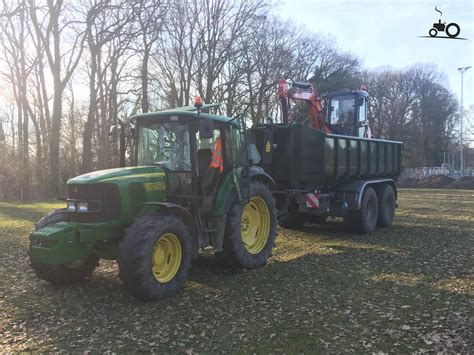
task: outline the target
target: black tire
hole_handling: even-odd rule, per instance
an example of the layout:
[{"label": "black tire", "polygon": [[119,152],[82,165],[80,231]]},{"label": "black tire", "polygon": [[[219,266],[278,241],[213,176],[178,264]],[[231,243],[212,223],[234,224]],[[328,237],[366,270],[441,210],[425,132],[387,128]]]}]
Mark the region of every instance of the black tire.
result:
[{"label": "black tire", "polygon": [[386,185],[379,191],[378,196],[378,211],[377,226],[382,227],[390,227],[392,224],[394,218],[396,201],[395,196],[394,188],[390,185]]},{"label": "black tire", "polygon": [[430,37],[436,37],[438,32],[435,28],[433,28],[429,30],[429,33]]},{"label": "black tire", "polygon": [[365,189],[362,199],[361,206],[360,210],[352,210],[347,213],[344,217],[344,222],[348,227],[352,231],[359,234],[366,234],[371,232],[375,229],[377,221],[378,215],[378,209],[377,196],[375,190],[370,186]]},{"label": "black tire", "polygon": [[[250,186],[250,200],[248,204],[244,206],[239,205],[236,200],[228,213],[222,252],[215,254],[219,261],[229,266],[252,269],[264,265],[272,253],[272,249],[275,242],[277,221],[276,212],[276,208],[272,193],[268,187],[262,183],[257,181],[251,181]],[[265,213],[268,208],[268,213],[266,217],[261,217],[261,213],[259,214],[259,218],[268,218],[268,225],[259,224],[256,230],[256,236],[262,228],[268,228],[268,233],[263,229],[262,235],[267,240],[261,239],[259,247],[252,250],[252,246],[245,245],[242,233],[242,229],[247,228],[246,214],[243,208],[251,208],[255,210],[254,214],[260,212],[252,206],[258,201],[261,212]]]},{"label": "black tire", "polygon": [[[65,285],[80,282],[91,276],[94,270],[99,264],[99,256],[93,253],[92,253],[84,260],[70,264],[58,265],[52,265],[34,262],[30,258],[30,264],[38,278],[39,278],[56,285]],[[42,217],[35,226],[36,231],[47,226],[58,222],[67,220],[68,214],[65,209],[58,209]]]},{"label": "black tire", "polygon": [[[451,24],[448,24],[445,30],[446,33],[448,37],[452,38],[456,38],[459,34],[460,32],[460,28],[458,24],[454,23],[449,23]],[[456,29],[456,32],[452,34],[449,31],[449,30],[452,26],[453,27]]]},{"label": "black tire", "polygon": [[[136,219],[127,232],[119,246],[119,256],[118,260],[119,270],[119,276],[126,290],[135,297],[142,300],[160,300],[171,296],[179,292],[188,275],[191,266],[192,252],[192,241],[190,233],[184,222],[176,216],[158,215],[147,215]],[[179,262],[179,267],[170,280],[160,282],[153,272],[154,249],[160,239],[165,238],[170,235],[178,239],[181,258]],[[168,257],[166,264],[170,264],[174,261]]]},{"label": "black tire", "polygon": [[278,218],[278,223],[282,228],[289,229],[298,229],[303,227],[305,223],[305,217],[302,213],[296,212],[288,212],[290,213],[285,213]]},{"label": "black tire", "polygon": [[92,275],[93,272],[98,265],[99,257],[96,253],[91,253],[85,260],[77,262],[79,264],[74,263],[61,265],[53,265],[38,263],[31,261],[30,264],[37,276],[39,278],[56,285],[64,285],[76,283],[83,281]]},{"label": "black tire", "polygon": [[36,231],[47,226],[48,225],[62,221],[67,221],[68,219],[68,213],[66,209],[57,209],[43,216],[35,225],[35,229]]}]

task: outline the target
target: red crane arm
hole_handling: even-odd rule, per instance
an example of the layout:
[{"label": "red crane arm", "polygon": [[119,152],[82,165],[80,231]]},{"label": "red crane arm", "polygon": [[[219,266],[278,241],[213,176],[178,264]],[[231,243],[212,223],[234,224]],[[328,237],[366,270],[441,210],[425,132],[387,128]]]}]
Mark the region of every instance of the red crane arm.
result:
[{"label": "red crane arm", "polygon": [[310,118],[312,127],[327,133],[331,133],[331,130],[324,120],[323,109],[318,93],[310,83],[298,83],[282,79],[278,83],[278,97],[281,102],[282,115],[284,123],[291,123],[293,119],[292,117],[291,100],[299,100],[307,102],[309,109]]}]

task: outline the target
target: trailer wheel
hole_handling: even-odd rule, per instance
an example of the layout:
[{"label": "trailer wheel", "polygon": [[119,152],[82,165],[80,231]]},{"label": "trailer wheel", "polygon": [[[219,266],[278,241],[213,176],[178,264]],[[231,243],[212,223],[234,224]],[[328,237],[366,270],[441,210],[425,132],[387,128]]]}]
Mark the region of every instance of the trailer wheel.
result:
[{"label": "trailer wheel", "polygon": [[[58,265],[53,265],[36,262],[30,258],[30,264],[37,277],[50,283],[57,285],[62,285],[80,282],[91,276],[96,267],[99,265],[99,256],[93,253],[91,253],[87,258],[66,264]],[[68,215],[67,214],[66,209],[59,209],[49,213],[40,219],[35,226],[36,231],[43,228],[58,222],[67,220]]]},{"label": "trailer wheel", "polygon": [[190,233],[182,220],[175,216],[165,216],[147,215],[136,219],[127,231],[125,236],[119,245],[119,256],[118,260],[119,270],[119,276],[126,290],[138,299],[147,300],[157,300],[166,298],[175,294],[180,290],[187,277],[191,265],[192,251],[192,242]]},{"label": "trailer wheel", "polygon": [[390,227],[393,221],[395,212],[395,206],[396,202],[394,189],[390,184],[386,184],[379,192],[378,197],[378,213],[377,226],[382,227]]},{"label": "trailer wheel", "polygon": [[302,214],[298,212],[289,212],[291,213],[286,213],[279,217],[278,220],[279,225],[283,228],[288,229],[298,229],[302,227],[305,223],[305,216]]},{"label": "trailer wheel", "polygon": [[347,213],[344,217],[344,222],[349,228],[351,230],[359,234],[366,234],[372,232],[375,228],[377,222],[378,214],[378,209],[377,196],[375,190],[370,186],[365,189],[362,199],[361,206],[360,210],[352,210]]},{"label": "trailer wheel", "polygon": [[262,183],[257,181],[251,181],[250,186],[250,201],[244,206],[239,205],[236,200],[229,211],[225,230],[225,234],[222,252],[216,254],[216,257],[222,262],[228,265],[245,268],[255,268],[265,264],[267,260],[271,255],[275,240],[276,234],[276,206],[270,189]]}]

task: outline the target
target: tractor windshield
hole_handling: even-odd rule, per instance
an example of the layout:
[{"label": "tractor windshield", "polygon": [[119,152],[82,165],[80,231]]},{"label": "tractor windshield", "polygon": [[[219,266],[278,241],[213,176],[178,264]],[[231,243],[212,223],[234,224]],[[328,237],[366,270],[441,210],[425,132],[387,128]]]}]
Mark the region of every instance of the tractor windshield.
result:
[{"label": "tractor windshield", "polygon": [[140,126],[138,134],[138,165],[157,165],[169,170],[178,171],[191,171],[189,138],[189,124],[181,122],[171,122],[169,123],[154,123]]}]

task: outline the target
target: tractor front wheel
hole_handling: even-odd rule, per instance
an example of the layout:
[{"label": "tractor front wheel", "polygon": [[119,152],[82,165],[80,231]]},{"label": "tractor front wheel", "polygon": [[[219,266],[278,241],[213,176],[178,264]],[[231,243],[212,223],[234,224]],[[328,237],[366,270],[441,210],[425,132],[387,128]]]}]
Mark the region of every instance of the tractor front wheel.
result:
[{"label": "tractor front wheel", "polygon": [[96,267],[98,266],[99,256],[93,253],[91,253],[87,258],[66,264],[56,265],[52,265],[31,261],[30,264],[37,277],[55,285],[65,285],[80,282],[91,276]]},{"label": "tractor front wheel", "polygon": [[264,265],[271,254],[275,241],[277,220],[275,203],[272,193],[268,187],[262,183],[257,181],[251,181],[250,186],[250,190],[249,202],[242,207],[236,200],[228,213],[223,246],[223,251],[216,256],[225,264],[244,268],[255,268]]},{"label": "tractor front wheel", "polygon": [[163,216],[150,215],[137,218],[128,230],[120,245],[118,262],[119,268],[119,276],[128,292],[140,300],[157,300],[166,298],[175,294],[180,290],[187,277],[191,265],[192,251],[192,243],[191,236],[187,227],[182,220],[175,216]]}]

